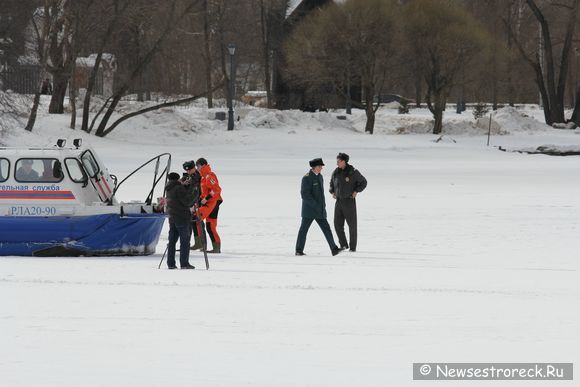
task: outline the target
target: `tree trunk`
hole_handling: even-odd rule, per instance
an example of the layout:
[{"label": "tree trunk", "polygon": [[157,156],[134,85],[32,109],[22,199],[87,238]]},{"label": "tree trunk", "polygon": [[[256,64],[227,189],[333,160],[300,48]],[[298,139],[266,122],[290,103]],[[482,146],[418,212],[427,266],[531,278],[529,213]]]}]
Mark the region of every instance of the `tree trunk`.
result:
[{"label": "tree trunk", "polygon": [[551,125],[553,124],[550,100],[547,92],[545,83],[544,82],[543,75],[541,67],[539,63],[535,63],[533,67],[534,67],[536,78],[536,82],[542,99],[543,105],[544,116],[546,124]]},{"label": "tree trunk", "polygon": [[557,123],[563,123],[567,120],[565,120],[564,111],[564,104],[559,101],[557,101],[555,108],[551,108],[551,119],[552,123],[550,124]]},{"label": "tree trunk", "polygon": [[370,87],[365,87],[365,102],[366,104],[365,109],[366,117],[365,132],[370,134],[374,134],[375,114],[375,110],[373,105],[374,93],[374,89]]},{"label": "tree trunk", "polygon": [[35,93],[34,97],[33,104],[28,120],[25,130],[31,132],[34,126],[37,115],[40,99],[40,89]]},{"label": "tree trunk", "polygon": [[497,55],[497,44],[495,38],[494,40],[492,58],[492,108],[495,112],[498,108],[498,87],[499,79],[497,68],[498,67],[496,55]]},{"label": "tree trunk", "polygon": [[371,105],[370,110],[368,106],[367,105],[366,112],[366,118],[367,118],[365,126],[365,132],[371,134],[375,133],[374,132],[375,118],[375,112]]},{"label": "tree trunk", "polygon": [[219,42],[220,52],[220,62],[222,74],[223,78],[227,81],[224,84],[224,94],[226,97],[228,110],[230,107],[230,101],[231,99],[233,104],[233,95],[230,99],[230,89],[229,85],[230,81],[227,71],[226,55],[227,49],[225,44],[224,35],[223,14],[225,11],[220,5],[218,8],[218,18],[219,16],[218,27]]},{"label": "tree trunk", "polygon": [[[79,10],[73,7],[72,1],[65,1],[59,5],[57,1],[52,3],[52,12],[56,15],[63,15],[58,17],[56,27],[49,36],[49,56],[51,60],[51,65],[47,67],[53,78],[53,91],[49,107],[49,114],[64,114],[64,100],[66,96],[67,88],[76,57],[75,47],[72,43],[76,38],[78,31],[78,20],[79,14],[74,12]],[[73,21],[77,19],[76,23]]]},{"label": "tree trunk", "polygon": [[575,71],[577,71],[577,64],[576,62],[575,66],[569,66],[569,73],[568,78],[570,79],[571,83],[567,88],[567,94],[568,94],[567,98],[568,100],[566,104],[565,102],[565,106],[570,106],[568,107],[574,108],[575,102],[575,97],[576,89],[578,82],[577,78],[575,74]]},{"label": "tree trunk", "polygon": [[443,113],[445,109],[446,103],[446,97],[444,96],[442,91],[437,92],[439,93],[434,94],[435,102],[433,106],[433,110],[432,112],[434,117],[434,121],[433,134],[442,134]]},{"label": "tree trunk", "polygon": [[[513,43],[516,42],[519,35],[523,9],[523,4],[518,0],[514,1],[508,2],[507,13],[508,13],[507,20],[507,45],[508,51],[507,74],[508,102],[509,106],[514,107],[515,105],[515,87],[513,79],[514,64],[513,49]],[[514,29],[510,28],[514,24]]]},{"label": "tree trunk", "polygon": [[346,114],[351,115],[352,113],[352,103],[351,82],[351,74],[350,67],[351,66],[347,65],[347,69],[346,82],[347,86],[346,93]]},{"label": "tree trunk", "polygon": [[63,73],[58,73],[53,73],[53,93],[51,97],[49,108],[49,114],[64,114],[64,101],[68,84],[68,78],[70,78]]},{"label": "tree trunk", "polygon": [[446,107],[447,96],[452,85],[443,86],[437,81],[441,78],[434,73],[431,73],[426,79],[428,89],[426,95],[426,101],[429,111],[433,114],[434,120],[433,134],[440,134],[442,131],[443,113]]},{"label": "tree trunk", "polygon": [[213,95],[212,74],[212,70],[213,66],[212,62],[211,43],[211,38],[209,26],[209,11],[208,0],[204,0],[204,44],[205,58],[206,86],[207,91],[208,89],[207,100],[208,107],[209,109],[213,108]]},{"label": "tree trunk", "polygon": [[73,65],[73,69],[71,77],[69,92],[69,102],[71,110],[71,115],[70,128],[74,130],[76,126],[76,97],[77,99],[76,80],[75,78],[76,74],[76,65]]},{"label": "tree trunk", "polygon": [[[32,24],[36,34],[37,54],[39,58],[40,66],[40,83],[46,78],[46,72],[48,53],[48,37],[52,28],[54,27],[54,19],[47,16],[51,15],[49,1],[44,1],[44,20],[42,23],[42,35],[40,32],[36,20],[32,17]],[[33,104],[27,123],[25,130],[31,132],[35,124],[38,109],[40,101],[41,89],[41,85],[39,84],[34,95]]]},{"label": "tree trunk", "polygon": [[542,53],[545,55],[546,65],[545,71],[540,65],[540,60],[537,64],[542,75],[542,82],[545,74],[546,82],[544,91],[540,90],[543,99],[544,105],[549,104],[548,110],[544,109],[547,124],[551,125],[554,123],[565,122],[564,107],[564,96],[567,77],[568,73],[569,59],[573,37],[575,29],[578,4],[578,0],[575,0],[570,8],[569,17],[567,24],[560,65],[558,69],[559,73],[558,81],[556,83],[556,72],[554,62],[553,43],[550,34],[549,25],[542,12],[536,4],[534,0],[526,0],[529,7],[540,24],[542,41]]},{"label": "tree trunk", "polygon": [[434,115],[434,120],[433,134],[441,134],[442,130],[443,112],[441,109],[436,109]]},{"label": "tree trunk", "polygon": [[83,112],[82,117],[81,130],[90,133],[88,125],[89,121],[89,117],[90,103],[93,90],[96,84],[96,80],[102,57],[103,52],[102,49],[98,53],[95,61],[95,65],[91,71],[86,89],[85,96],[83,102]]},{"label": "tree trunk", "polygon": [[576,125],[580,126],[580,85],[576,88],[575,104],[573,112],[571,119]]},{"label": "tree trunk", "polygon": [[270,73],[271,69],[270,60],[270,41],[269,28],[270,12],[267,12],[264,5],[264,1],[260,0],[261,20],[262,44],[263,54],[264,68],[265,84],[267,99],[267,107],[272,108],[271,83],[271,77]]}]

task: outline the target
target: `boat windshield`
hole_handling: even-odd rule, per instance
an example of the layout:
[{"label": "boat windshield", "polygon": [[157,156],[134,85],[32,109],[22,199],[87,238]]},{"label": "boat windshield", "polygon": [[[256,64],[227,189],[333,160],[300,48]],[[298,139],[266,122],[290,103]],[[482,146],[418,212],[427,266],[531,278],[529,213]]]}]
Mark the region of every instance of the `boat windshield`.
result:
[{"label": "boat windshield", "polygon": [[65,165],[68,172],[69,176],[73,182],[78,183],[83,183],[87,181],[87,177],[81,165],[80,161],[75,158],[65,158]]},{"label": "boat windshield", "polygon": [[17,160],[16,165],[15,178],[17,182],[28,182],[51,183],[62,181],[63,177],[62,166],[59,160],[51,158],[25,158]]},{"label": "boat windshield", "polygon": [[88,174],[91,178],[95,178],[100,171],[99,166],[94,157],[92,153],[88,150],[81,155],[81,160],[84,167]]}]

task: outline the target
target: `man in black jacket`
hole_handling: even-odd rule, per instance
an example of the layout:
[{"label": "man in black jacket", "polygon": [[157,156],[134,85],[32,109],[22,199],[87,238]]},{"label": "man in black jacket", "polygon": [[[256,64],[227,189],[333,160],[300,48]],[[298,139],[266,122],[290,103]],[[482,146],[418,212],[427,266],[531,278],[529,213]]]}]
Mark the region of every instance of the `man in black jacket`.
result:
[{"label": "man in black jacket", "polygon": [[169,219],[169,234],[168,239],[167,262],[169,269],[176,269],[175,257],[177,240],[180,239],[180,265],[181,269],[194,269],[194,266],[190,265],[189,260],[189,247],[191,232],[191,213],[190,208],[194,205],[193,186],[189,179],[181,179],[178,173],[173,172],[168,175],[168,182],[166,187],[167,203],[167,211]]},{"label": "man in black jacket", "polygon": [[295,254],[298,256],[303,256],[307,233],[313,221],[317,222],[323,232],[331,250],[332,256],[337,255],[340,251],[334,241],[331,229],[326,218],[327,217],[324,194],[323,182],[323,178],[320,172],[324,164],[321,158],[317,158],[310,161],[311,170],[303,176],[301,186],[302,208],[302,221],[297,238]]},{"label": "man in black jacket", "polygon": [[352,165],[348,164],[349,156],[344,153],[337,154],[337,167],[331,176],[330,185],[330,192],[336,200],[335,204],[334,223],[335,230],[339,240],[341,250],[349,248],[349,244],[346,238],[344,226],[345,219],[349,227],[350,245],[350,251],[356,251],[357,243],[357,224],[356,197],[358,193],[363,191],[367,185],[367,181],[363,175],[357,170]]}]

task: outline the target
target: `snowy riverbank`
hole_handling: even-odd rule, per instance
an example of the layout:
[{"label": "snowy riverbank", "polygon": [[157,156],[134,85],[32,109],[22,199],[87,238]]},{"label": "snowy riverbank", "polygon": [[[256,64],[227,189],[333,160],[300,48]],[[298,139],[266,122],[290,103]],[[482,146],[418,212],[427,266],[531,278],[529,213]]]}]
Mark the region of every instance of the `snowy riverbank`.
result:
[{"label": "snowy riverbank", "polygon": [[[66,129],[67,117],[42,115],[32,135],[12,128],[4,140],[8,145],[45,145],[61,137],[82,137],[93,145],[112,172],[121,178],[154,154],[171,151],[176,171],[184,160],[206,156],[221,180],[224,200],[219,222],[224,254],[210,257],[212,270],[178,271],[156,270],[165,246],[167,225],[154,256],[135,258],[36,258],[0,257],[0,342],[0,372],[3,386],[160,386],[413,386],[412,362],[580,362],[578,323],[579,280],[580,158],[499,152],[494,146],[529,147],[545,144],[578,145],[580,138],[574,131],[556,130],[539,123],[530,129],[510,131],[510,135],[492,136],[490,148],[484,131],[476,129],[471,113],[447,113],[449,127],[472,126],[468,134],[448,133],[455,141],[433,142],[438,137],[430,134],[389,135],[402,127],[418,127],[430,119],[426,110],[400,116],[394,111],[380,111],[375,136],[365,135],[362,111],[345,121],[336,120],[335,113],[280,112],[249,109],[235,132],[225,132],[225,123],[208,119],[208,111],[200,106],[155,113],[126,122],[104,140]],[[323,172],[327,184],[338,151],[346,152],[369,181],[368,189],[357,198],[359,215],[359,251],[331,257],[319,229],[311,227],[304,257],[293,256],[300,212],[299,184],[311,158],[322,156],[327,165]],[[145,198],[146,177],[120,192],[121,199]],[[541,382],[543,386],[571,386],[573,382]],[[203,257],[194,253],[191,262],[201,270]],[[541,118],[540,110],[528,109],[526,115]],[[493,382],[493,386],[509,386],[514,382]],[[331,221],[332,197],[326,196]]]}]

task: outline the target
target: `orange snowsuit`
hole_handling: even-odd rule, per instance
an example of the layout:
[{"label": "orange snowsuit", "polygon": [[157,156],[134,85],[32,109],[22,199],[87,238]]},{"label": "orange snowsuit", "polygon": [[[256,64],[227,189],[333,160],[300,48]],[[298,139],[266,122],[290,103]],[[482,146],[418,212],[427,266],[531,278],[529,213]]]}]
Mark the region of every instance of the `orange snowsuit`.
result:
[{"label": "orange snowsuit", "polygon": [[199,208],[202,220],[205,220],[208,225],[208,231],[210,238],[213,242],[220,242],[220,238],[217,232],[217,218],[219,209],[219,205],[222,201],[221,192],[222,190],[219,184],[218,178],[212,170],[209,164],[207,164],[198,169],[201,175],[201,199],[205,199],[208,201]]}]

